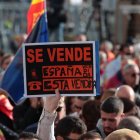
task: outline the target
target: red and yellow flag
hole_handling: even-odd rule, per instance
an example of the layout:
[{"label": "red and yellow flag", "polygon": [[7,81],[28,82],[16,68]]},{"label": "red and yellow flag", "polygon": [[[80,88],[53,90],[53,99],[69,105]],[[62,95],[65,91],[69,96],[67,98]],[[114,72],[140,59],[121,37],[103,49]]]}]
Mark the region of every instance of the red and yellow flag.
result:
[{"label": "red and yellow flag", "polygon": [[27,14],[27,33],[29,34],[38,20],[41,15],[45,12],[45,0],[32,0],[30,7]]}]

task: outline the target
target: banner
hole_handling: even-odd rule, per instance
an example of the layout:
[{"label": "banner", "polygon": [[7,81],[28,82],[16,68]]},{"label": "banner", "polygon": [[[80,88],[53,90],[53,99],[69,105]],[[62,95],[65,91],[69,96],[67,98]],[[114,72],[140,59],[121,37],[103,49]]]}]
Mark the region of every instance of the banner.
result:
[{"label": "banner", "polygon": [[61,95],[72,96],[95,96],[100,94],[99,89],[100,89],[99,58],[98,42],[65,42],[63,43],[38,43],[34,44],[30,43],[24,44],[23,48],[24,66],[24,78],[25,96],[30,97],[36,96],[37,97],[51,95],[55,94],[54,90],[58,88],[60,91]]}]

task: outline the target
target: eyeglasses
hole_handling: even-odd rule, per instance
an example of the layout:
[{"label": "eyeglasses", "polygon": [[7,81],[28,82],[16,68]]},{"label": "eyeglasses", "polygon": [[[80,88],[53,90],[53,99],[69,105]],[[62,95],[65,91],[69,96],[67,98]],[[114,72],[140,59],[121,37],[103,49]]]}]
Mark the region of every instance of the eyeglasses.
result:
[{"label": "eyeglasses", "polygon": [[140,76],[140,73],[133,73],[132,72],[131,77],[136,77],[137,75]]}]

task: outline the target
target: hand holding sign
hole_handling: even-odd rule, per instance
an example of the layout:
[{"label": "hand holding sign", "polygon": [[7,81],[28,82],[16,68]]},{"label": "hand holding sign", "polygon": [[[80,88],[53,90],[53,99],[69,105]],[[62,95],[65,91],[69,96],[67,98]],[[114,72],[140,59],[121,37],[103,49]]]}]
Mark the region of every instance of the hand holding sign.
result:
[{"label": "hand holding sign", "polygon": [[56,95],[55,96],[43,97],[44,104],[44,108],[47,112],[51,113],[55,113],[57,108],[59,105],[59,104],[61,101],[63,97],[61,97],[58,89],[55,90]]}]

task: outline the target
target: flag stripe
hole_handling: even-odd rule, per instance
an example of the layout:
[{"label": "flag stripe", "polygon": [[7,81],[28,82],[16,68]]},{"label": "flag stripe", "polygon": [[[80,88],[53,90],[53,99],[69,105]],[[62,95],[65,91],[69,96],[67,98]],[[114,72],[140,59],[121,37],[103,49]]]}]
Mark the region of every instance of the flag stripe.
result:
[{"label": "flag stripe", "polygon": [[42,15],[45,10],[44,0],[39,1],[41,0],[36,0],[36,3],[34,4],[32,3],[28,11],[27,16],[28,23],[27,32],[29,34],[38,20],[38,18]]},{"label": "flag stripe", "polygon": [[32,3],[33,4],[38,4],[36,3],[44,2],[44,0],[33,0]]},{"label": "flag stripe", "polygon": [[30,14],[30,12],[33,14],[32,12],[36,13],[40,11],[40,10],[43,11],[44,11],[44,2],[40,3],[34,4],[30,7],[28,14]]}]

